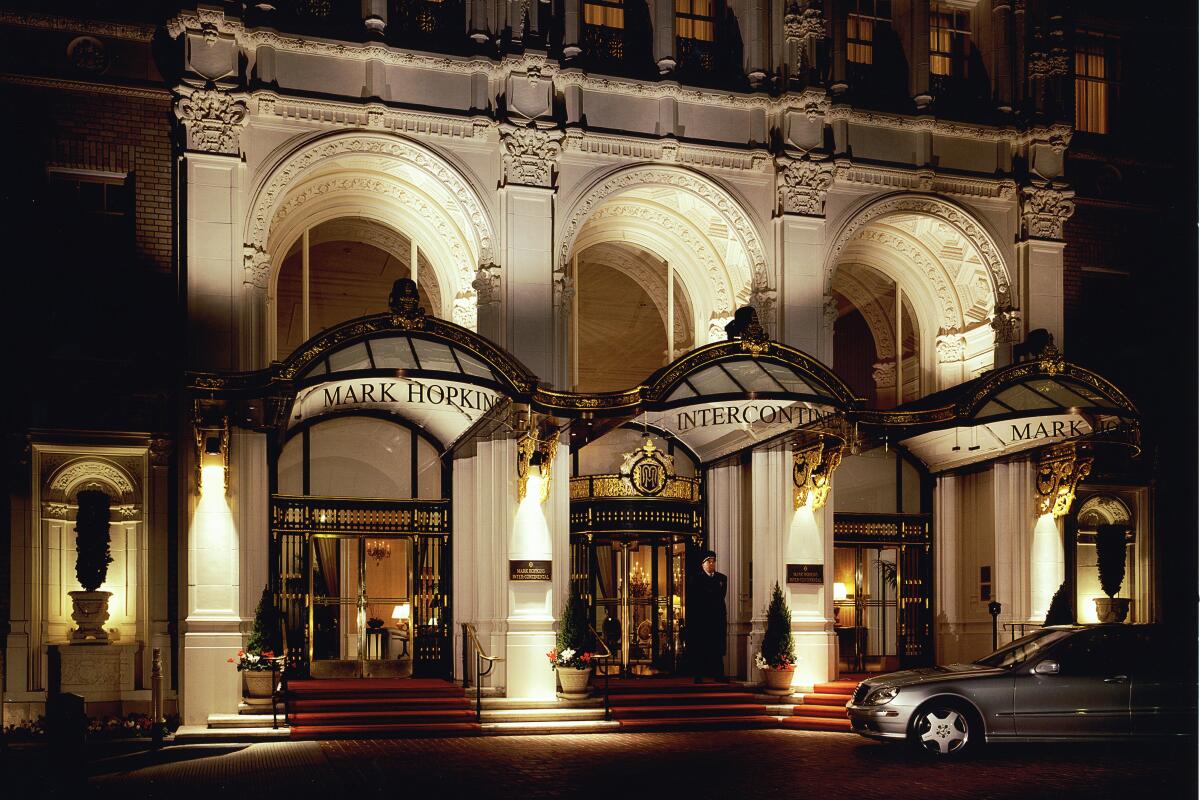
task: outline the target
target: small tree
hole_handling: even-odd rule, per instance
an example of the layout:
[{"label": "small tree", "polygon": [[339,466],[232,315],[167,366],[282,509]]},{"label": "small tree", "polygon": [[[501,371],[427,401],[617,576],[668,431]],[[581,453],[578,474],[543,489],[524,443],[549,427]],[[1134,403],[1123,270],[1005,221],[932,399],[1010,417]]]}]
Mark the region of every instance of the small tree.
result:
[{"label": "small tree", "polygon": [[1097,564],[1101,588],[1109,598],[1113,598],[1119,592],[1125,576],[1126,564],[1126,526],[1109,524],[1099,525],[1096,534]]},{"label": "small tree", "polygon": [[791,613],[778,582],[775,582],[770,603],[767,609],[766,629],[756,664],[762,669],[772,669],[781,670],[793,668],[796,662],[795,648],[791,632]]},{"label": "small tree", "polygon": [[1062,625],[1069,625],[1075,622],[1067,595],[1065,581],[1055,592],[1050,603],[1043,626]]},{"label": "small tree", "polygon": [[77,499],[79,508],[76,523],[76,573],[78,581],[85,591],[94,592],[105,582],[108,566],[113,560],[110,553],[110,501],[108,495],[99,490],[85,490],[78,493]]},{"label": "small tree", "polygon": [[268,587],[265,586],[257,606],[252,629],[245,648],[246,652],[260,654],[265,652],[276,653],[279,649],[275,646],[277,629],[277,614],[274,604],[273,595]]},{"label": "small tree", "polygon": [[590,666],[592,646],[591,637],[587,621],[587,606],[581,598],[570,598],[565,602],[560,615],[555,649],[548,654],[552,666],[564,666],[583,668]]}]

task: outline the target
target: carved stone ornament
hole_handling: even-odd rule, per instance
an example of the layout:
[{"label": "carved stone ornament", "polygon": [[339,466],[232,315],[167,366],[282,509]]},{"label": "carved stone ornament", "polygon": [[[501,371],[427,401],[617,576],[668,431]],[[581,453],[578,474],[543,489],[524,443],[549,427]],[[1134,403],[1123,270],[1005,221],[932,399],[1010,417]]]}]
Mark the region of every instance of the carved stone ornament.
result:
[{"label": "carved stone ornament", "polygon": [[832,476],[841,462],[843,446],[819,444],[793,452],[793,469],[792,476],[794,509],[798,510],[806,505],[811,495],[813,511],[820,510],[826,503],[831,487]]},{"label": "carved stone ornament", "polygon": [[729,341],[741,340],[742,350],[755,355],[760,355],[768,350],[770,343],[765,331],[759,321],[757,309],[752,306],[743,306],[735,312],[734,319],[725,326],[726,336]]},{"label": "carved stone ornament", "polygon": [[804,159],[804,160],[780,160],[777,187],[780,213],[813,216],[824,216],[826,194],[834,179],[832,162],[821,162]]},{"label": "carved stone ornament", "polygon": [[837,298],[831,295],[826,295],[823,306],[823,318],[825,329],[832,332],[839,316],[839,308]]},{"label": "carved stone ornament", "polygon": [[965,338],[955,334],[950,334],[937,337],[936,342],[936,354],[938,363],[952,363],[961,362],[965,356],[966,346]]},{"label": "carved stone ornament", "polygon": [[1044,185],[1021,187],[1021,204],[1022,230],[1024,238],[1056,240],[1063,240],[1065,222],[1074,214],[1075,206],[1071,199],[1074,195],[1073,191]]},{"label": "carved stone ornament", "polygon": [[1035,480],[1035,496],[1038,516],[1050,513],[1056,518],[1064,516],[1068,513],[1073,502],[1078,483],[1090,473],[1094,457],[1089,453],[1080,451],[1075,444],[1060,444],[1048,448],[1039,460]]},{"label": "carved stone ornament", "polygon": [[406,330],[423,328],[425,319],[425,309],[419,306],[419,298],[416,283],[409,278],[402,278],[395,281],[389,297],[389,308],[393,316],[393,322],[399,327]]},{"label": "carved stone ornament", "polygon": [[880,362],[873,365],[872,376],[874,382],[877,388],[881,389],[886,388],[894,388],[896,384],[896,364],[892,361],[887,362]]},{"label": "carved stone ornament", "polygon": [[244,260],[243,285],[252,287],[263,291],[268,288],[271,266],[270,255],[263,251],[246,245],[244,249]]},{"label": "carved stone ornament", "polygon": [[245,122],[248,111],[246,103],[226,92],[210,89],[198,89],[178,99],[175,106],[176,117],[184,124],[187,132],[187,146],[189,150],[212,153],[236,155],[239,149],[239,129]]},{"label": "carved stone ornament", "polygon": [[823,37],[825,29],[825,25],[819,2],[811,1],[803,5],[798,2],[789,2],[784,19],[784,37],[790,41],[802,41],[811,37]]},{"label": "carved stone ornament", "polygon": [[995,333],[995,342],[1008,344],[1020,342],[1022,338],[1020,312],[1013,309],[997,309],[991,321],[991,326]]},{"label": "carved stone ornament", "polygon": [[499,302],[500,298],[500,267],[491,263],[482,265],[477,269],[475,278],[471,284],[476,293],[478,305],[484,305]]},{"label": "carved stone ornament", "polygon": [[533,128],[517,128],[503,134],[502,141],[504,148],[503,158],[505,182],[509,184],[544,187],[552,187],[556,162],[562,151],[563,134],[559,131],[546,131]]}]

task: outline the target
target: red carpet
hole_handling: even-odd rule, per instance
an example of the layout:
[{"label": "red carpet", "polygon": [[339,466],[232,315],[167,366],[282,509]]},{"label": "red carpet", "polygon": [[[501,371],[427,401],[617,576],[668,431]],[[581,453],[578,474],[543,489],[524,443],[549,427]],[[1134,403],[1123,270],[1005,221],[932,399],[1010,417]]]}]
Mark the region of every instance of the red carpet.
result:
[{"label": "red carpet", "polygon": [[480,727],[476,721],[474,707],[461,687],[448,681],[433,679],[319,679],[290,681],[288,689],[288,714],[292,739],[382,737],[386,738],[478,735]]},{"label": "red carpet", "polygon": [[823,731],[837,731],[852,732],[852,727],[845,710],[845,705],[851,698],[854,690],[858,683],[854,676],[844,676],[840,680],[815,685],[812,693],[802,695],[801,704],[794,707],[792,716],[784,718],[782,722],[784,727],[793,729]]},{"label": "red carpet", "polygon": [[776,720],[768,715],[765,706],[755,700],[753,693],[740,686],[714,683],[695,684],[691,678],[645,678],[641,679],[615,679],[611,681],[610,702],[613,719],[619,722],[622,730],[636,731],[691,730],[706,730],[724,728],[756,728],[773,727]]}]

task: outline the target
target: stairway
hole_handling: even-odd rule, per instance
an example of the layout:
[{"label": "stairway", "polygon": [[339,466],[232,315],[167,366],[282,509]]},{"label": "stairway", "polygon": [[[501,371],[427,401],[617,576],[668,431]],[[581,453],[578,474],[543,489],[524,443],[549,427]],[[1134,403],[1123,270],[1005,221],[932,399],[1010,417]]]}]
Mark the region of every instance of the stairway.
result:
[{"label": "stairway", "polygon": [[637,678],[610,680],[610,705],[612,719],[619,722],[621,731],[708,730],[730,728],[768,728],[777,725],[775,717],[769,715],[765,705],[758,701],[753,693],[740,685],[713,683],[695,684],[691,678]]},{"label": "stairway", "polygon": [[467,736],[480,734],[473,703],[468,700],[462,687],[445,680],[433,679],[354,678],[295,680],[289,682],[287,707],[292,739],[321,739],[325,738]]},{"label": "stairway", "polygon": [[846,713],[845,706],[852,696],[858,682],[849,675],[838,680],[814,685],[812,693],[801,694],[801,703],[793,706],[791,715],[782,717],[781,723],[785,728],[801,730],[851,732],[852,727]]}]

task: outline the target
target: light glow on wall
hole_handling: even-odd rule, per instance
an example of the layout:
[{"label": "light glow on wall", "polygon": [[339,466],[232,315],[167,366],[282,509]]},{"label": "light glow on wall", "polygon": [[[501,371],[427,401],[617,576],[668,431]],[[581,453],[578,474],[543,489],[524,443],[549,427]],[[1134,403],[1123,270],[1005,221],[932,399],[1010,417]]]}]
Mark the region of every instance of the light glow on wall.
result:
[{"label": "light glow on wall", "polygon": [[1034,527],[1031,550],[1030,571],[1031,602],[1030,615],[1031,620],[1044,620],[1053,596],[1063,581],[1064,573],[1064,559],[1062,542],[1057,523],[1051,512],[1038,517]]},{"label": "light glow on wall", "polygon": [[804,505],[795,511],[789,527],[785,557],[789,563],[820,564],[824,562],[822,545],[815,515],[814,496],[810,492]]},{"label": "light glow on wall", "polygon": [[539,468],[534,467],[530,469],[525,497],[519,503],[515,518],[510,559],[550,559],[552,550],[550,531],[541,506],[541,499],[544,479]]}]

